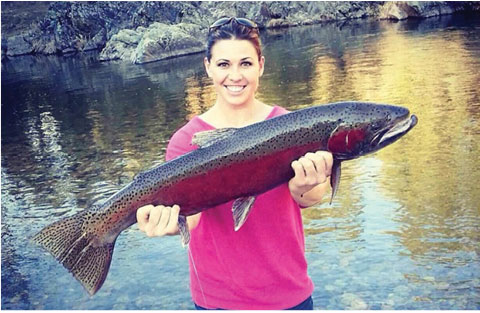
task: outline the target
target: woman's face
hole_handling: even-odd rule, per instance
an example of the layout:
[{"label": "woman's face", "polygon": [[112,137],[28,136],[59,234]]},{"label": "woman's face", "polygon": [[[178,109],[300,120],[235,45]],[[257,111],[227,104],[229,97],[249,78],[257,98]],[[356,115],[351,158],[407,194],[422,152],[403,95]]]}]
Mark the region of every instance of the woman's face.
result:
[{"label": "woman's face", "polygon": [[217,94],[217,101],[226,104],[238,106],[253,102],[255,93],[259,84],[259,77],[263,74],[264,66],[264,56],[259,60],[255,47],[250,41],[246,40],[220,40],[213,45],[211,52],[211,58],[210,62],[205,58],[204,62],[208,76],[212,78]]}]

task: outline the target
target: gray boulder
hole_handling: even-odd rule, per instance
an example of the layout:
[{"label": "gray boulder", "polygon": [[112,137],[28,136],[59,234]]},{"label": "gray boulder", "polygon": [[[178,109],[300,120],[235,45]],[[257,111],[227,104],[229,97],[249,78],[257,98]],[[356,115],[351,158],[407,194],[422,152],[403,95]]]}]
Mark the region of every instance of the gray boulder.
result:
[{"label": "gray boulder", "polygon": [[442,15],[451,14],[457,11],[457,6],[453,3],[434,1],[424,1],[426,2],[418,1],[408,2],[408,4],[412,6],[421,16],[426,18],[431,17]]},{"label": "gray boulder", "polygon": [[105,47],[101,52],[99,56],[99,60],[104,61],[120,59],[125,60],[132,60],[134,53],[146,30],[146,27],[138,27],[137,30],[125,29],[121,30],[110,39],[107,43]]},{"label": "gray boulder", "polygon": [[204,39],[206,34],[201,32],[203,28],[197,25],[182,23],[174,25],[168,25],[160,23],[153,23],[148,29],[143,36],[136,49],[134,55],[132,55],[132,61],[137,64],[141,64],[160,60],[168,58],[201,52],[205,50]]},{"label": "gray boulder", "polygon": [[18,36],[14,36],[7,38],[5,46],[6,48],[6,55],[9,56],[16,56],[28,54],[32,53],[34,49],[31,43],[25,40],[25,37],[22,35],[16,35]]},{"label": "gray boulder", "polygon": [[403,20],[409,18],[419,18],[417,17],[425,18],[451,14],[460,11],[478,11],[479,5],[475,3],[465,2],[452,2],[430,1],[409,1],[407,2],[387,2],[381,6],[379,14],[379,19],[384,19]]},{"label": "gray boulder", "polygon": [[100,54],[100,60],[104,61],[117,59],[128,60],[134,63],[139,64],[147,63],[177,56],[201,52],[205,49],[204,42],[206,34],[202,31],[205,27],[187,23],[182,23],[174,25],[170,25],[155,22],[147,28],[143,27],[139,27],[135,30],[126,29],[119,32],[108,41],[105,47]]},{"label": "gray boulder", "polygon": [[418,11],[413,7],[409,4],[405,2],[387,2],[381,7],[380,11],[379,18],[382,19],[403,20],[412,17],[419,17],[420,15]]}]

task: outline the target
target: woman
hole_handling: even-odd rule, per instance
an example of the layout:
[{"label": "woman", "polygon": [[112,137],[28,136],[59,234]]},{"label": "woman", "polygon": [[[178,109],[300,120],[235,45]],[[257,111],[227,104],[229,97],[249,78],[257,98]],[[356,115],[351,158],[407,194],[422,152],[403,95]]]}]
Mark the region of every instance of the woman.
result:
[{"label": "woman", "polygon": [[[189,245],[190,261],[190,276],[192,297],[197,309],[209,308],[240,309],[313,309],[312,296],[313,284],[307,273],[307,263],[305,258],[304,237],[300,208],[320,202],[327,188],[332,165],[332,155],[324,150],[308,154],[291,164],[295,175],[290,181],[258,196],[246,222],[238,231],[234,231],[231,213],[232,202],[220,205],[186,219],[191,233],[191,240]],[[213,82],[217,95],[216,103],[206,112],[195,117],[173,135],[167,148],[167,161],[195,149],[191,144],[192,137],[196,132],[228,127],[242,127],[288,112],[279,106],[272,107],[254,98],[264,69],[265,59],[261,52],[258,28],[253,22],[242,18],[221,18],[210,27],[207,45],[207,55],[204,60],[206,72]],[[137,213],[138,227],[150,237],[178,234],[177,222],[180,208],[176,205],[171,207],[149,205],[139,209]]]}]

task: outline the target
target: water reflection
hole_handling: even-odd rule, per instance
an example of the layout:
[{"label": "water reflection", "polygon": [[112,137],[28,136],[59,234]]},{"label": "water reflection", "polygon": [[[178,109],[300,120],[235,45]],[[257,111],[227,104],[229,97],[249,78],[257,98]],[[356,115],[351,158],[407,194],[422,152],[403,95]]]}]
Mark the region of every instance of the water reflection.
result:
[{"label": "water reflection", "polygon": [[[303,211],[310,273],[316,285],[314,296],[316,308],[339,309],[478,309],[480,281],[480,236],[479,179],[480,105],[478,87],[480,80],[480,22],[478,18],[452,17],[394,23],[371,21],[361,21],[269,31],[263,35],[266,59],[266,70],[261,82],[259,96],[263,101],[293,109],[348,99],[392,103],[406,106],[418,115],[420,123],[401,141],[373,155],[344,163],[339,193],[331,206],[327,203]],[[180,248],[177,237],[149,241],[133,227],[119,237],[110,274],[102,290],[93,299],[86,296],[80,286],[64,269],[37,247],[24,243],[39,229],[54,220],[104,200],[139,172],[163,161],[167,142],[171,134],[188,120],[208,109],[214,102],[214,89],[204,72],[201,54],[139,66],[119,62],[97,63],[95,54],[75,57],[24,57],[2,64],[2,308],[17,309],[164,309],[190,308],[186,252]]]},{"label": "water reflection", "polygon": [[[480,85],[479,58],[478,49],[470,49],[471,45],[463,32],[450,30],[426,35],[420,40],[412,40],[410,31],[400,32],[393,24],[382,24],[382,36],[365,36],[362,45],[344,50],[340,60],[329,55],[320,55],[315,59],[313,83],[316,87],[311,96],[317,102],[321,103],[337,97],[407,105],[419,118],[421,122],[414,131],[415,135],[409,136],[397,144],[378,153],[376,157],[385,162],[378,187],[390,197],[394,196],[403,206],[403,211],[395,218],[405,227],[395,233],[414,258],[431,253],[451,253],[457,250],[478,251],[479,236],[480,190],[478,184],[472,183],[479,180],[478,139],[478,91],[476,86]],[[355,190],[348,179],[342,178],[342,189],[354,194]],[[349,195],[340,199],[342,208],[353,208]],[[353,176],[361,177],[366,168],[362,168]],[[320,228],[312,228],[309,232],[324,231]],[[462,227],[452,227],[462,219]],[[311,219],[311,213],[304,214]]]},{"label": "water reflection", "polygon": [[206,111],[215,103],[216,96],[215,90],[209,78],[204,76],[195,75],[185,79],[185,103],[186,109],[188,113],[187,118],[189,120],[195,116],[201,114]]}]

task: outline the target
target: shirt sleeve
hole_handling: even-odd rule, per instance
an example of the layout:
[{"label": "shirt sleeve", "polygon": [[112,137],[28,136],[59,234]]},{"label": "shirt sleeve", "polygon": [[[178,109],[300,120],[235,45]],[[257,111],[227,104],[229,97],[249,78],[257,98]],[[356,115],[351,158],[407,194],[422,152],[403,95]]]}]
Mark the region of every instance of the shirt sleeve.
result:
[{"label": "shirt sleeve", "polygon": [[194,150],[198,148],[198,146],[192,143],[192,140],[195,134],[195,133],[207,130],[211,130],[209,126],[201,123],[201,120],[197,118],[194,118],[174,133],[170,139],[166,151],[166,161],[168,161],[183,155]]},{"label": "shirt sleeve", "polygon": [[167,146],[166,153],[166,161],[168,161],[194,150],[193,144],[191,146],[192,135],[183,129],[179,129],[171,138]]}]

